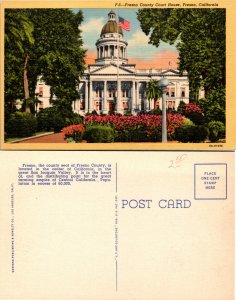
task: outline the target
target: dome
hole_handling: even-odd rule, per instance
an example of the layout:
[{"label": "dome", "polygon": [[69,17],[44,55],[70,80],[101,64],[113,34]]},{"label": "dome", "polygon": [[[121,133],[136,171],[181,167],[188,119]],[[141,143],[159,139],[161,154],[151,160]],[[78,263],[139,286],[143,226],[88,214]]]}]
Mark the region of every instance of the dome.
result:
[{"label": "dome", "polygon": [[[119,28],[117,24],[116,21],[108,21],[103,27],[101,33],[101,37],[103,34],[110,33],[117,33],[117,30],[122,36],[123,34],[123,32],[120,26]],[[118,31],[117,28],[118,27]]]},{"label": "dome", "polygon": [[109,19],[105,25],[103,27],[101,31],[101,35],[99,36],[102,36],[104,34],[111,33],[115,33],[119,32],[119,35],[120,33],[123,37],[123,32],[121,28],[121,27],[118,26],[116,21],[115,18],[115,13],[112,11],[110,11],[108,15]]}]

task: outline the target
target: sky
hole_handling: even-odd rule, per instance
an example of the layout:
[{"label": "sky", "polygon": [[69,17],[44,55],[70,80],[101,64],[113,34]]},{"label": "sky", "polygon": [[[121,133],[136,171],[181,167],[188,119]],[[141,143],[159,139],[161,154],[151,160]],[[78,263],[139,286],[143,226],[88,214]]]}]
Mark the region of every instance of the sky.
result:
[{"label": "sky", "polygon": [[[178,53],[175,47],[163,42],[161,42],[158,48],[155,46],[148,44],[149,38],[142,31],[136,13],[138,9],[121,9],[117,10],[113,9],[117,14],[130,22],[131,27],[130,32],[123,30],[124,38],[128,43],[127,50],[129,63],[135,63],[138,68],[168,68],[170,65],[173,69],[177,67],[177,63]],[[84,20],[81,27],[84,46],[88,50],[87,53],[86,62],[89,64],[93,64],[96,57],[96,48],[95,44],[100,35],[102,27],[104,26],[108,19],[108,14],[111,9],[97,9],[91,8],[89,9],[82,9]],[[74,13],[80,9],[73,9]]]}]

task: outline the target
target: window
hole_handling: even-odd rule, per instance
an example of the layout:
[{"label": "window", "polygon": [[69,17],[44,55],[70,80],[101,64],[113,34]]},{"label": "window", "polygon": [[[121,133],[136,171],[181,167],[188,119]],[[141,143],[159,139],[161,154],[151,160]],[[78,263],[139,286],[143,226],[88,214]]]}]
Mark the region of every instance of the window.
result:
[{"label": "window", "polygon": [[97,88],[96,91],[96,97],[100,97],[101,99],[102,95],[102,90],[101,90]]},{"label": "window", "polygon": [[81,99],[80,102],[80,109],[85,109],[85,101]]},{"label": "window", "polygon": [[124,98],[128,97],[128,90],[122,90],[122,97]]},{"label": "window", "polygon": [[154,109],[159,109],[160,106],[159,101],[160,100],[156,100],[154,103]]},{"label": "window", "polygon": [[111,52],[111,56],[114,56],[114,48],[112,46],[110,50]]},{"label": "window", "polygon": [[181,97],[185,97],[185,88],[181,88]]},{"label": "window", "polygon": [[128,103],[127,102],[123,102],[123,108],[124,110],[128,110],[129,108]]},{"label": "window", "polygon": [[175,97],[175,88],[171,88],[171,97]]},{"label": "window", "polygon": [[95,103],[94,109],[97,111],[99,110],[99,102],[98,101],[96,102]]},{"label": "window", "polygon": [[43,97],[43,87],[39,87],[39,91],[38,95],[39,97]]},{"label": "window", "polygon": [[175,109],[175,101],[167,101],[167,108],[173,110]]},{"label": "window", "polygon": [[115,97],[115,93],[114,90],[109,90],[108,93],[110,98]]},{"label": "window", "polygon": [[94,108],[96,111],[101,110],[102,110],[102,102],[100,101],[96,101],[95,103],[95,107]]}]

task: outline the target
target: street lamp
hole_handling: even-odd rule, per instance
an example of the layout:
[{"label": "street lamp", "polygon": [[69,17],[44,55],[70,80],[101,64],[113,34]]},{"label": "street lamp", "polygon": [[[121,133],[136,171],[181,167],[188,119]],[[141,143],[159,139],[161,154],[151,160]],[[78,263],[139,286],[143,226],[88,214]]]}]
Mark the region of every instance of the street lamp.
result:
[{"label": "street lamp", "polygon": [[166,115],[166,90],[169,83],[169,80],[167,78],[163,77],[164,78],[160,79],[159,84],[160,87],[162,92],[162,142],[167,142],[167,132]]}]

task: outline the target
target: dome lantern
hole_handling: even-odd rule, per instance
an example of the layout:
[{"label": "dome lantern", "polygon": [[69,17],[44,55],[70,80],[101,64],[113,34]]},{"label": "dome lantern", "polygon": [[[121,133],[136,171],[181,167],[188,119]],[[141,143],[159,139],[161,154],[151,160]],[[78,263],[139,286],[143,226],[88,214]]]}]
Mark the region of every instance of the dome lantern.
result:
[{"label": "dome lantern", "polygon": [[112,10],[111,10],[108,15],[109,19],[110,20],[115,21],[116,19],[116,15],[114,11]]},{"label": "dome lantern", "polygon": [[119,27],[116,21],[116,15],[114,11],[112,9],[108,14],[108,20],[106,24],[103,27],[101,31],[101,38],[104,34],[115,33],[119,32],[118,33],[123,36],[123,32],[121,27]]}]

